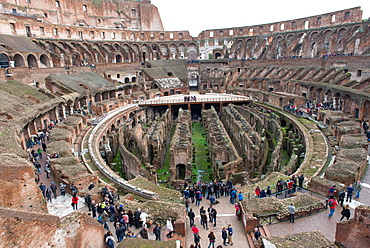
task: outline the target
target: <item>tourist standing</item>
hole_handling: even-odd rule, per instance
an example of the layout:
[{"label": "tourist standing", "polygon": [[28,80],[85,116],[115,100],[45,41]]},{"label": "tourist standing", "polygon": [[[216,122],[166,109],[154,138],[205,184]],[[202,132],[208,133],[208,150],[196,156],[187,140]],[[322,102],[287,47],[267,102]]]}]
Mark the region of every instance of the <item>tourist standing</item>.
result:
[{"label": "tourist standing", "polygon": [[350,186],[346,188],[347,195],[346,202],[349,202],[347,201],[351,202],[353,193],[355,189],[352,187],[352,183]]},{"label": "tourist standing", "polygon": [[222,233],[223,245],[227,246],[226,242],[228,237],[227,231],[225,226],[224,228],[223,226],[222,231]]},{"label": "tourist standing", "polygon": [[355,182],[353,185],[354,190],[355,188],[356,194],[354,198],[355,199],[360,197],[360,192],[362,189],[362,185],[360,181]]},{"label": "tourist standing", "polygon": [[295,211],[295,207],[293,202],[288,206],[289,218],[290,223],[294,223]]},{"label": "tourist standing", "polygon": [[51,204],[52,202],[52,192],[50,188],[47,188],[45,194],[46,197],[48,201],[50,201]]},{"label": "tourist standing", "polygon": [[232,237],[233,235],[233,229],[231,225],[232,224],[228,224],[227,233],[228,231],[228,243],[231,245],[233,245]]},{"label": "tourist standing", "polygon": [[53,194],[55,199],[57,198],[57,187],[54,182],[51,182],[50,188]]},{"label": "tourist standing", "polygon": [[156,241],[161,241],[161,228],[157,223],[153,230],[154,235],[155,233]]},{"label": "tourist standing", "polygon": [[43,196],[46,197],[45,195],[46,187],[43,183],[40,183],[39,187],[42,192]]},{"label": "tourist standing", "polygon": [[77,210],[78,208],[78,201],[79,199],[75,193],[72,198],[72,204],[73,210]]}]

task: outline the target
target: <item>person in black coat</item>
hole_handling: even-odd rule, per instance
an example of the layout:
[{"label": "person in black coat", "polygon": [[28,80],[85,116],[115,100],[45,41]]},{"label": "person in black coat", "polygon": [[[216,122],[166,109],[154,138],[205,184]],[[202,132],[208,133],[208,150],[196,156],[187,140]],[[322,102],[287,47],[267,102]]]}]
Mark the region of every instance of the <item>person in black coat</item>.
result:
[{"label": "person in black coat", "polygon": [[138,228],[139,228],[140,225],[139,224],[140,217],[141,213],[141,209],[139,208],[136,212],[135,210],[134,217],[135,227]]},{"label": "person in black coat", "polygon": [[227,232],[226,227],[223,227],[222,229],[222,233],[223,245],[227,246],[226,242],[227,242],[228,235]]},{"label": "person in black coat", "polygon": [[154,235],[155,233],[156,241],[161,241],[161,228],[158,224],[154,227],[153,231]]},{"label": "person in black coat", "polygon": [[191,210],[193,209],[191,207],[189,213],[188,211],[188,216],[190,220],[190,226],[192,227],[194,224],[195,213]]},{"label": "person in black coat", "polygon": [[345,216],[347,219],[348,221],[350,217],[350,209],[348,204],[344,206],[341,212],[342,217],[341,217],[340,221],[342,221]]},{"label": "person in black coat", "polygon": [[116,234],[117,236],[118,242],[121,242],[123,239],[125,235],[125,232],[126,230],[124,225],[119,224],[119,226],[116,230]]}]

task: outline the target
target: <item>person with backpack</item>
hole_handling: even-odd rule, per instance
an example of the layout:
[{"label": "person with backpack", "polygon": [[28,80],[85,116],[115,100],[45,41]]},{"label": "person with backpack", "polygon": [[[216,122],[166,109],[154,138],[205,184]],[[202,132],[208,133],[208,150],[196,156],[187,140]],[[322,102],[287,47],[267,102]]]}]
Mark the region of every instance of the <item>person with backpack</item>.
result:
[{"label": "person with backpack", "polygon": [[109,231],[107,234],[107,236],[105,240],[106,243],[108,248],[114,248],[114,244],[116,243],[113,236],[111,232]]},{"label": "person with backpack", "polygon": [[328,202],[330,210],[330,212],[328,216],[329,218],[332,217],[332,216],[334,213],[336,209],[336,207],[338,204],[334,197],[331,197]]},{"label": "person with backpack", "polygon": [[255,240],[258,240],[260,238],[261,234],[257,226],[256,228],[255,226],[254,231],[254,236]]}]

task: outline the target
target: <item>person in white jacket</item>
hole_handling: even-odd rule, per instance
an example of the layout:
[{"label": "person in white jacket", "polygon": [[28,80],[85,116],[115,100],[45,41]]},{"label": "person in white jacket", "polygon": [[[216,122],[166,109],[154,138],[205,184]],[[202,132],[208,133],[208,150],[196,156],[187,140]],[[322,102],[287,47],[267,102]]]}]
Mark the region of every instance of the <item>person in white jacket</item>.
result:
[{"label": "person in white jacket", "polygon": [[172,235],[174,230],[171,219],[170,217],[167,221],[166,226],[166,230],[170,233],[166,234],[167,238],[172,238]]},{"label": "person in white jacket", "polygon": [[142,221],[142,227],[146,227],[147,220],[147,216],[148,218],[149,216],[146,212],[142,211],[144,212],[141,212],[140,217],[140,221]]}]

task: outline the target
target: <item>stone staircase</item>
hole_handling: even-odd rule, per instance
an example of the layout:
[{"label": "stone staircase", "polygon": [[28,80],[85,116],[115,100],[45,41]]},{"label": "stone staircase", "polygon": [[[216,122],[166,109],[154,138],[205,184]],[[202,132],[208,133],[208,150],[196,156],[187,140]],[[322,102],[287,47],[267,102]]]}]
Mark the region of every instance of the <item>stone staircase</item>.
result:
[{"label": "stone staircase", "polygon": [[263,226],[259,226],[258,228],[261,234],[261,236],[258,241],[254,239],[254,231],[249,232],[246,236],[247,236],[248,244],[250,248],[259,248],[263,246],[261,238],[262,236],[269,237],[271,236],[270,232],[268,229],[267,225],[261,225]]}]

